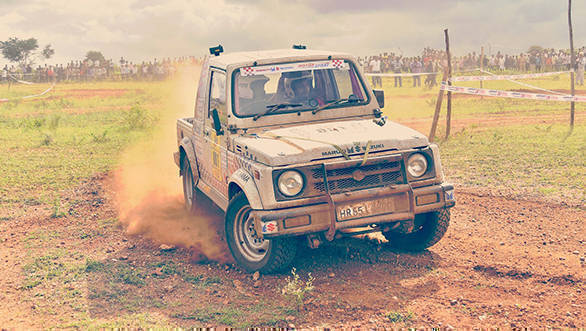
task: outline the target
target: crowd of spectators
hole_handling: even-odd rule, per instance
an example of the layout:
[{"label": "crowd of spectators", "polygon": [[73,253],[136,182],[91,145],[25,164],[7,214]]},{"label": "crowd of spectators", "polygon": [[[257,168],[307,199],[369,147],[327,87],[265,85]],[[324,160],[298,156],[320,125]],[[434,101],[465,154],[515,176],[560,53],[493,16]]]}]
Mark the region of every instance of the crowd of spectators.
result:
[{"label": "crowd of spectators", "polygon": [[[114,80],[163,80],[172,77],[183,65],[197,65],[202,59],[191,56],[149,61],[134,63],[123,58],[116,62],[109,60],[103,61],[86,59],[82,61],[72,61],[66,64],[29,66],[22,67],[5,65],[0,71],[0,82],[10,82],[16,79],[32,82],[50,82]],[[472,71],[481,67],[492,72],[512,71],[517,72],[536,72],[565,71],[570,69],[570,55],[568,50],[542,49],[534,49],[529,52],[512,55],[499,53],[484,55],[474,52],[461,56],[452,56],[452,72]],[[425,76],[424,87],[431,88],[438,84],[437,76],[447,64],[445,51],[427,47],[423,49],[421,55],[408,57],[401,54],[389,53],[357,58],[366,73],[402,74],[394,76],[394,87],[402,87],[404,76],[410,76],[414,87],[421,86],[421,77]],[[583,85],[584,68],[586,61],[586,48],[582,47],[576,51],[576,81],[578,85]],[[373,87],[382,86],[382,77],[372,77]]]},{"label": "crowd of spectators", "polygon": [[[451,62],[453,72],[472,71],[481,67],[491,72],[545,72],[570,70],[570,52],[566,50],[544,49],[535,49],[529,52],[512,55],[497,52],[496,54],[482,55],[475,52],[469,53],[463,56],[452,56]],[[409,57],[393,53],[387,53],[359,58],[359,61],[366,73],[403,74],[394,76],[394,87],[401,87],[404,76],[411,76],[413,87],[421,86],[421,76],[425,77],[424,85],[429,88],[437,84],[436,76],[447,64],[445,51],[428,48],[425,48],[420,56]],[[586,49],[583,47],[575,51],[576,58],[577,84],[583,84],[580,79],[583,75],[586,58]],[[374,87],[383,85],[380,77],[372,77]]]},{"label": "crowd of spectators", "polygon": [[194,65],[199,63],[200,59],[193,57],[179,57],[174,59],[168,58],[162,60],[144,61],[140,63],[134,63],[121,58],[117,63],[111,60],[105,60],[105,61],[86,59],[82,61],[72,61],[66,64],[51,65],[25,66],[5,65],[0,71],[0,82],[10,82],[16,80],[20,80],[37,83],[50,82],[80,82],[106,80],[162,80],[170,78],[183,66],[188,65]]}]

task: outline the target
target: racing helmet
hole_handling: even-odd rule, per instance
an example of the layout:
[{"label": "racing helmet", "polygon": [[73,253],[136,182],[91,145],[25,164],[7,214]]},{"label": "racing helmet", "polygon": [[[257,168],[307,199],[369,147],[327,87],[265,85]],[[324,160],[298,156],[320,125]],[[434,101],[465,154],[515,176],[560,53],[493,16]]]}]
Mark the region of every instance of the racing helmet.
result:
[{"label": "racing helmet", "polygon": [[304,71],[285,72],[282,74],[285,93],[288,98],[294,98],[295,94],[293,90],[293,85],[298,82],[307,81],[311,85],[313,78],[312,72],[309,70]]}]

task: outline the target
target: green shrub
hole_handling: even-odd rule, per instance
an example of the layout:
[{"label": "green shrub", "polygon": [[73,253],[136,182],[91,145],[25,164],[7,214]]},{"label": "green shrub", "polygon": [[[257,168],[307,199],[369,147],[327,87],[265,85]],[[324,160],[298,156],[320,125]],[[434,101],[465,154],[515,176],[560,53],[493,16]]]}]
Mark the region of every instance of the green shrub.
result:
[{"label": "green shrub", "polygon": [[296,305],[298,312],[303,306],[303,299],[307,293],[311,293],[314,289],[313,283],[314,279],[310,272],[308,275],[308,280],[304,282],[302,281],[297,273],[294,267],[291,272],[292,278],[288,276],[285,281],[286,283],[282,290],[282,292],[287,298],[295,300]]}]

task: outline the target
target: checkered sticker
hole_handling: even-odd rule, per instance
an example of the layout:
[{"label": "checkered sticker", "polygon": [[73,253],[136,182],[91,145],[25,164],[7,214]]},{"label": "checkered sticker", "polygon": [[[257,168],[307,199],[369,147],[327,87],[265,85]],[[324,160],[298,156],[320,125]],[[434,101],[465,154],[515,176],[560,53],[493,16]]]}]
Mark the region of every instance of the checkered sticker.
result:
[{"label": "checkered sticker", "polygon": [[331,62],[332,66],[336,68],[341,69],[343,68],[344,62],[343,60],[332,60]]},{"label": "checkered sticker", "polygon": [[242,76],[247,76],[252,75],[254,71],[252,67],[245,67],[241,69],[241,72]]},{"label": "checkered sticker", "polygon": [[267,234],[277,232],[278,229],[276,221],[268,221],[270,222],[266,222],[262,223],[262,232],[263,234]]}]

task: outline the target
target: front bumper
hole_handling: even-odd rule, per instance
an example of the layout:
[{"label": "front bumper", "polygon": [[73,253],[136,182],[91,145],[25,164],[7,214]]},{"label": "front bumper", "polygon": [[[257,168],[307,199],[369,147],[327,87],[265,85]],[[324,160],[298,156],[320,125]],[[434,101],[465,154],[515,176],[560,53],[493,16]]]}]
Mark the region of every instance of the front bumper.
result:
[{"label": "front bumper", "polygon": [[414,219],[415,215],[434,211],[444,208],[449,208],[455,206],[454,187],[450,184],[433,185],[414,189],[408,183],[329,195],[324,198],[324,202],[290,208],[274,210],[253,210],[250,215],[254,218],[257,231],[265,238],[284,236],[291,236],[322,232],[326,231],[326,236],[330,241],[336,232],[341,229],[367,226],[373,224],[381,224]]}]

